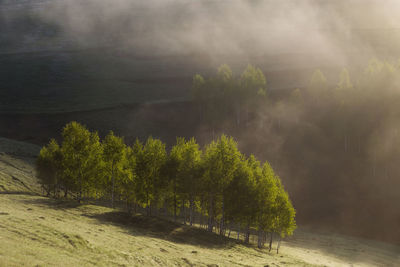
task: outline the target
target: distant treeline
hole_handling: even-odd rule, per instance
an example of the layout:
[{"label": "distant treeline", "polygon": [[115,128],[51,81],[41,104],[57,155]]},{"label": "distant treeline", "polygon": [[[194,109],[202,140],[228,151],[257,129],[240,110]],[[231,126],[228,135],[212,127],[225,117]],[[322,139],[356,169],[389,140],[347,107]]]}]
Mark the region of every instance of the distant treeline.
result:
[{"label": "distant treeline", "polygon": [[63,128],[61,146],[54,139],[46,146],[41,149],[36,165],[39,179],[48,196],[52,194],[57,198],[63,190],[65,198],[72,192],[79,202],[83,199],[96,199],[109,200],[113,208],[115,202],[125,201],[129,212],[138,207],[146,208],[147,215],[157,215],[160,209],[166,210],[176,218],[179,213],[189,211],[189,224],[193,225],[195,213],[208,217],[208,231],[212,231],[217,223],[220,235],[226,235],[227,225],[238,225],[245,230],[245,242],[249,242],[250,228],[258,229],[258,246],[262,247],[265,241],[265,233],[276,233],[281,237],[292,234],[295,228],[295,211],[279,177],[275,173],[268,162],[262,164],[252,155],[248,158],[240,152],[234,139],[223,135],[201,150],[195,139],[177,138],[176,144],[167,152],[165,144],[160,140],[149,137],[144,145],[138,140],[131,146],[127,146],[122,138],[115,136],[111,131],[102,141],[96,132],[91,132],[84,126],[76,122],[71,122]]},{"label": "distant treeline", "polygon": [[296,220],[306,223],[325,224],[337,230],[385,240],[398,241],[400,237],[398,226],[400,211],[396,203],[400,203],[400,195],[398,191],[400,184],[400,160],[400,61],[383,61],[373,58],[367,65],[338,70],[337,75],[330,70],[315,70],[310,76],[307,84],[298,89],[284,90],[271,90],[266,79],[261,70],[250,65],[239,75],[233,74],[229,66],[223,64],[214,76],[206,77],[194,75],[192,90],[198,121],[209,136],[217,135],[222,132],[231,134],[237,138],[245,151],[254,153],[259,158],[268,160],[282,177],[299,214]]}]

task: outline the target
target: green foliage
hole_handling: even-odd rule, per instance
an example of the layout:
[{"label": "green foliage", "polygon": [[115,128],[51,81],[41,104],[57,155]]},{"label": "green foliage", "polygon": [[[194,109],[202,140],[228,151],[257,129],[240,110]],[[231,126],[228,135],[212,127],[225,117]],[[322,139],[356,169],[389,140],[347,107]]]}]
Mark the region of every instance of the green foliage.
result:
[{"label": "green foliage", "polygon": [[257,181],[257,212],[256,210],[258,228],[263,231],[267,231],[274,232],[272,227],[274,223],[273,220],[274,215],[276,216],[274,209],[274,205],[276,205],[277,193],[277,189],[275,183],[276,176],[272,168],[268,162],[265,162],[261,170],[259,162],[255,167],[259,173],[261,172]]},{"label": "green foliage", "polygon": [[62,171],[62,166],[61,168],[62,160],[62,156],[60,148],[56,140],[52,139],[47,146],[43,147],[40,151],[39,155],[37,159],[36,164],[37,175],[41,184],[42,184],[42,188],[46,190],[47,194],[49,194],[52,186],[54,187],[61,179]]},{"label": "green foliage", "polygon": [[193,83],[192,87],[193,97],[194,99],[200,102],[204,101],[204,99],[206,96],[203,92],[205,84],[206,83],[204,79],[201,75],[197,74],[193,77]]},{"label": "green foliage", "polygon": [[102,163],[102,147],[97,132],[92,133],[83,126],[76,122],[71,122],[64,127],[62,135],[63,139],[61,148],[63,156],[63,165],[64,175],[70,179],[73,189],[77,189],[79,193],[79,201],[84,190],[87,193],[93,189],[92,185],[98,183],[102,180],[104,175]]},{"label": "green foliage", "polygon": [[240,124],[242,110],[247,114],[251,106],[254,109],[258,104],[262,104],[267,94],[267,84],[265,76],[260,69],[249,64],[240,77],[235,77],[231,69],[227,64],[223,64],[218,68],[216,76],[206,80],[201,75],[197,74],[193,77],[192,91],[194,99],[199,106],[200,118],[205,120],[213,129],[221,121],[234,114],[236,115],[236,123]]},{"label": "green foliage", "polygon": [[134,145],[133,152],[136,158],[136,166],[135,170],[137,176],[136,181],[137,187],[136,185],[137,200],[142,206],[148,207],[151,205],[157,206],[163,196],[164,190],[167,184],[167,180],[166,177],[162,176],[162,169],[166,161],[167,157],[165,148],[165,144],[161,142],[161,140],[149,137],[144,147],[138,140]]},{"label": "green foliage", "polygon": [[121,184],[123,178],[127,176],[126,172],[130,173],[129,172],[129,168],[126,168],[126,154],[127,150],[123,138],[118,137],[111,131],[106,137],[102,144],[103,148],[103,157],[105,168],[105,174],[109,179],[106,184],[107,185],[111,183],[112,207],[114,204],[114,197],[115,187]]},{"label": "green foliage", "polygon": [[261,69],[255,67],[249,64],[242,74],[240,78],[241,91],[242,89],[244,97],[249,99],[253,96],[257,95],[265,95],[266,91],[266,79],[264,75],[261,70]]},{"label": "green foliage", "polygon": [[171,150],[168,161],[167,167],[169,171],[169,178],[170,184],[169,186],[171,194],[169,203],[173,203],[172,208],[175,218],[178,212],[177,208],[182,207],[181,203],[184,202],[189,201],[190,209],[190,220],[192,224],[192,216],[194,211],[196,198],[200,192],[201,186],[201,151],[195,139],[193,138],[187,141],[183,138],[177,138],[176,145]]},{"label": "green foliage", "polygon": [[223,83],[227,84],[231,82],[233,78],[233,74],[231,68],[226,64],[222,64],[218,69],[217,77],[220,82]]},{"label": "green foliage", "polygon": [[339,80],[338,86],[337,84],[337,89],[340,90],[348,90],[353,88],[353,84],[351,81],[349,73],[347,69],[345,68],[341,71],[340,75]]},{"label": "green foliage", "polygon": [[277,189],[277,193],[273,207],[272,213],[273,220],[271,224],[273,228],[273,231],[279,234],[283,237],[287,235],[292,235],[294,230],[296,229],[295,216],[295,209],[294,209],[287,193],[284,189],[279,177],[274,178]]},{"label": "green foliage", "polygon": [[326,89],[327,89],[327,80],[325,76],[320,69],[316,69],[312,75],[310,80],[308,89],[310,93],[315,95],[316,94],[320,93]]},{"label": "green foliage", "polygon": [[199,147],[194,138],[187,141],[183,138],[177,138],[177,142],[175,146],[171,149],[170,156],[172,161],[176,162],[176,171],[175,175],[179,194],[188,199],[194,198],[196,196],[199,184],[199,173],[201,154]]},{"label": "green foliage", "polygon": [[210,192],[222,192],[227,185],[232,179],[238,163],[240,161],[241,155],[237,147],[236,141],[231,137],[227,137],[226,135],[222,135],[217,141],[213,141],[206,147],[204,155],[205,181],[207,187]]},{"label": "green foliage", "polygon": [[238,165],[231,182],[225,191],[224,198],[226,202],[225,212],[227,220],[236,222],[244,226],[250,224],[255,224],[256,215],[255,211],[256,207],[255,202],[256,204],[256,182],[252,168],[249,165],[248,161],[241,160]]},{"label": "green foliage", "polygon": [[303,97],[302,93],[299,88],[296,88],[295,90],[291,92],[290,97],[290,101],[294,104],[302,104],[304,100]]},{"label": "green foliage", "polygon": [[[164,143],[160,140],[149,137],[144,145],[137,139],[131,148],[125,145],[123,138],[116,136],[111,131],[101,143],[98,135],[77,122],[71,122],[64,127],[62,134],[63,138],[61,148],[54,139],[41,150],[36,164],[40,181],[48,193],[57,186],[78,194],[78,201],[82,199],[82,194],[91,198],[108,198],[111,194],[111,202],[114,207],[114,201],[125,200],[128,206],[133,203],[147,208],[148,214],[153,210],[157,211],[161,206],[172,208],[175,218],[180,209],[185,210],[189,203],[190,221],[192,225],[195,210],[209,217],[209,229],[213,229],[215,220],[220,222],[220,234],[224,233],[225,222],[236,223],[248,227],[256,227],[263,231],[270,231],[285,235],[291,234],[295,228],[294,217],[294,210],[279,180],[268,163],[261,167],[260,162],[252,155],[248,158],[241,154],[234,138],[223,135],[206,146],[203,154],[195,139],[178,138],[168,155]],[[225,74],[230,72],[225,68]]]}]

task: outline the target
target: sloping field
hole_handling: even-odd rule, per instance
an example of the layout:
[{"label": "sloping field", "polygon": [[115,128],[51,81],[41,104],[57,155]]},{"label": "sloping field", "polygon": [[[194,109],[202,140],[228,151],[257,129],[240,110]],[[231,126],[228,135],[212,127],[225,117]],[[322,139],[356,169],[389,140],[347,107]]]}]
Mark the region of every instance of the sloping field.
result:
[{"label": "sloping field", "polygon": [[0,193],[25,194],[36,194],[40,192],[40,188],[35,177],[35,172],[33,166],[35,158],[39,152],[40,148],[37,146],[21,142],[19,142],[3,138],[0,138]]},{"label": "sloping field", "polygon": [[[75,202],[50,199],[35,194],[40,191],[34,176],[33,156],[38,147],[0,138],[2,152],[0,158],[0,266],[183,266],[356,266],[400,266],[400,247],[393,245],[329,233],[319,232],[312,229],[302,228],[296,231],[295,235],[282,243],[280,254],[257,249],[253,245],[247,246],[232,239],[223,238],[200,229],[181,225],[158,218],[139,215],[132,216],[118,210],[88,204],[79,205]],[[18,157],[16,151],[24,156]]]},{"label": "sloping field", "polygon": [[87,266],[91,265],[108,266],[263,266],[267,265],[274,266],[285,264],[296,266],[309,266],[306,263],[284,252],[279,255],[239,244],[232,240],[222,239],[214,234],[210,234],[203,230],[183,226],[155,218],[148,218],[140,216],[130,217],[125,214],[101,207],[88,205],[77,206],[73,203],[57,202],[43,197],[20,195],[0,195],[0,265],[10,266]]}]

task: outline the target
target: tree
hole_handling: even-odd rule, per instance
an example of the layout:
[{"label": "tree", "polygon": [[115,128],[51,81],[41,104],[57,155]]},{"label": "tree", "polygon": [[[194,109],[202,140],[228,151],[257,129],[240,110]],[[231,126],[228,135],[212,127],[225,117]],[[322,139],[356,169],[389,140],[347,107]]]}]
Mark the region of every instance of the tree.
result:
[{"label": "tree", "polygon": [[131,147],[125,147],[125,160],[122,161],[120,180],[121,186],[121,193],[125,198],[127,207],[127,211],[130,212],[131,204],[137,202],[135,187],[135,179],[137,175],[135,171],[136,167],[136,160],[135,155]]},{"label": "tree", "polygon": [[231,181],[242,156],[238,150],[236,141],[231,137],[227,137],[226,135],[222,135],[217,141],[214,141],[206,147],[203,159],[204,169],[204,176],[203,181],[204,185],[204,189],[208,191],[209,220],[208,231],[212,232],[215,216],[221,215],[220,225],[221,233],[223,233],[224,223],[224,208],[225,202],[223,197],[225,190]]},{"label": "tree", "polygon": [[62,156],[60,148],[56,140],[52,138],[48,145],[42,148],[36,161],[36,165],[37,175],[42,186],[42,187],[46,192],[47,196],[49,196],[53,186],[54,194],[55,196],[56,192],[56,186],[59,185],[62,173]]},{"label": "tree", "polygon": [[[255,222],[256,216],[256,182],[253,170],[249,164],[248,160],[240,160],[233,176],[232,180],[227,187],[224,193],[224,198],[226,202],[225,212],[226,212],[226,220],[236,222],[241,227],[245,227],[245,242],[249,243],[250,225]],[[238,238],[239,236],[240,229],[238,230]]]},{"label": "tree", "polygon": [[[279,242],[277,248],[277,253],[279,252],[280,242],[281,238],[287,235],[292,235],[297,226],[295,220],[295,210],[289,198],[288,193],[284,189],[279,177],[275,176],[275,182],[277,189],[277,195],[274,203],[273,214],[274,216],[272,226],[275,232],[279,235]],[[271,245],[270,248],[271,251]]]},{"label": "tree", "polygon": [[206,83],[204,79],[200,74],[196,74],[193,78],[192,87],[192,93],[194,101],[196,102],[199,110],[199,117],[201,122],[203,119],[206,105],[207,97],[207,95],[205,91],[205,87]]},{"label": "tree", "polygon": [[163,166],[166,162],[167,156],[165,148],[165,144],[158,139],[154,139],[150,136],[144,146],[138,141],[135,144],[133,149],[136,159],[136,168],[137,180],[136,178],[137,188],[136,193],[141,204],[147,207],[148,215],[151,215],[151,207],[153,206],[157,207],[159,203],[161,195],[167,184],[167,179],[163,176],[161,176],[161,171]]},{"label": "tree", "polygon": [[348,90],[353,88],[353,84],[351,81],[349,73],[347,69],[345,67],[341,72],[339,77],[339,81],[337,85],[337,89],[340,90]]},{"label": "tree", "polygon": [[313,73],[309,83],[308,90],[309,98],[315,103],[319,103],[322,96],[326,93],[327,85],[327,80],[325,76],[322,72],[322,71],[318,69],[313,72]]},{"label": "tree", "polygon": [[103,174],[101,165],[102,153],[102,149],[97,132],[92,133],[86,129],[86,127],[76,122],[71,122],[64,127],[62,135],[63,137],[62,147],[64,175],[73,180],[74,189],[78,189],[78,202],[80,202],[82,198],[82,192],[84,191],[89,192],[93,187],[94,179],[102,179],[102,174]]},{"label": "tree", "polygon": [[46,146],[41,149],[36,165],[39,178],[48,195],[61,186],[78,193],[78,201],[82,200],[82,193],[92,197],[93,190],[100,189],[109,194],[111,189],[111,202],[113,207],[116,194],[120,200],[126,200],[126,206],[129,213],[131,203],[135,201],[135,213],[137,204],[147,208],[147,214],[151,216],[152,206],[157,209],[160,203],[167,204],[173,198],[174,219],[176,219],[178,199],[185,215],[184,221],[186,225],[186,206],[189,201],[190,215],[190,226],[194,221],[194,212],[196,205],[201,212],[209,217],[208,230],[213,231],[215,221],[219,223],[219,235],[225,235],[226,224],[236,223],[240,227],[245,227],[245,242],[249,243],[250,232],[251,228],[257,228],[259,237],[258,246],[263,246],[264,233],[271,232],[270,249],[272,242],[272,232],[282,237],[292,234],[295,228],[295,212],[286,191],[267,161],[262,167],[254,155],[247,158],[238,150],[236,141],[231,137],[223,135],[206,146],[203,154],[194,138],[188,140],[178,137],[168,156],[164,144],[161,140],[149,137],[144,145],[137,139],[132,147],[127,147],[121,137],[117,137],[111,131],[100,144],[97,132],[91,132],[84,126],[76,122],[71,122],[65,126],[62,133],[63,139],[61,148],[54,139]]},{"label": "tree", "polygon": [[228,84],[228,83],[232,81],[233,77],[232,71],[228,64],[222,64],[218,69],[217,76],[218,80],[222,83]]},{"label": "tree", "polygon": [[172,202],[172,208],[174,220],[176,222],[177,215],[178,201],[179,195],[178,197],[179,191],[178,171],[179,163],[179,159],[177,156],[173,155],[172,151],[175,149],[173,148],[167,158],[166,162],[162,171],[164,176],[168,179],[169,183],[169,189],[168,187],[167,191],[169,194],[166,199],[167,199],[169,205],[168,206],[171,210],[171,200]]},{"label": "tree", "polygon": [[105,168],[109,176],[112,185],[111,194],[111,205],[114,209],[114,202],[115,182],[119,183],[121,179],[124,174],[124,166],[126,159],[126,146],[124,142],[123,138],[115,136],[112,130],[105,138],[102,144],[103,146],[103,157],[105,165]]},{"label": "tree", "polygon": [[[173,180],[174,185],[173,185],[175,204],[174,212],[174,216],[176,216],[176,195],[177,193],[182,197],[183,201],[189,200],[190,208],[190,225],[194,224],[193,223],[194,207],[195,198],[198,192],[199,186],[200,171],[199,173],[200,166],[201,152],[199,149],[199,147],[194,138],[187,141],[183,138],[177,138],[177,142],[175,146],[171,149],[170,157],[172,161],[176,163],[176,176]],[[186,217],[185,222],[186,224]]]},{"label": "tree", "polygon": [[215,86],[218,91],[216,95],[218,98],[215,104],[216,105],[215,110],[217,110],[220,115],[220,119],[224,119],[229,116],[234,108],[232,105],[235,105],[235,94],[237,87],[235,79],[233,78],[233,74],[231,68],[227,64],[223,64],[218,68],[217,75],[215,79]]},{"label": "tree", "polygon": [[256,219],[258,231],[258,247],[261,248],[263,244],[263,232],[273,231],[272,230],[274,210],[274,207],[277,195],[278,190],[277,189],[275,180],[276,178],[275,174],[271,166],[268,162],[265,162],[261,170],[259,162],[253,160],[254,164],[253,170],[257,173],[257,182],[256,186],[257,190]]},{"label": "tree", "polygon": [[257,100],[266,96],[266,89],[267,82],[265,77],[261,69],[255,67],[249,64],[240,77],[239,86],[238,98],[241,99],[239,109],[241,109],[241,106],[244,106],[246,114],[246,120],[248,123],[249,105],[256,106]]}]

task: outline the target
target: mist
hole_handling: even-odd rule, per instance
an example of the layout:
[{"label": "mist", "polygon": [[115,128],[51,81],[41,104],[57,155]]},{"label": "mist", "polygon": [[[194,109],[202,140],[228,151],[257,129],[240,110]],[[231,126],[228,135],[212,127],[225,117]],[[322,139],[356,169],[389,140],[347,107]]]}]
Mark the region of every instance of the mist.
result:
[{"label": "mist", "polygon": [[[214,74],[217,66],[228,62],[237,78],[248,63],[261,67],[266,76],[270,102],[259,109],[246,127],[235,128],[231,118],[222,121],[215,134],[226,132],[236,137],[242,150],[269,161],[285,183],[293,199],[301,223],[324,224],[338,230],[384,240],[397,242],[400,234],[396,228],[400,219],[396,204],[399,199],[397,190],[398,186],[398,113],[395,101],[399,94],[399,79],[388,79],[369,88],[364,76],[369,60],[374,57],[391,63],[397,68],[400,55],[400,2],[395,0],[289,1],[227,1],[153,0],[147,1],[111,0],[89,0],[39,1],[0,1],[0,32],[2,53],[29,53],[36,52],[57,53],[50,59],[58,63],[46,63],[50,70],[42,75],[45,86],[35,84],[34,94],[59,95],[66,99],[67,90],[49,78],[53,71],[60,76],[66,73],[72,77],[68,82],[95,79],[130,81],[127,91],[136,88],[140,95],[124,97],[125,92],[114,85],[95,84],[91,92],[87,85],[77,86],[69,103],[74,104],[79,94],[84,95],[86,109],[102,97],[114,105],[152,101],[141,95],[154,88],[161,88],[156,99],[164,101],[181,97],[187,102],[154,107],[144,106],[133,110],[107,113],[109,120],[76,115],[36,118],[47,131],[34,126],[43,135],[39,143],[54,135],[67,120],[79,118],[103,134],[112,129],[131,140],[149,135],[163,137],[171,145],[176,135],[195,136],[200,142],[207,143],[212,137],[210,125],[192,119],[198,115],[192,106],[191,79],[194,74],[200,73],[207,77]],[[321,69],[326,76],[329,89],[336,89],[340,72],[343,67],[348,68],[355,88],[342,102],[355,104],[342,113],[343,106],[325,99],[317,104],[306,101],[311,75],[315,69]],[[303,105],[289,101],[289,96],[298,87],[302,93]],[[71,56],[67,51],[77,51],[85,55],[93,50],[93,59],[80,61],[81,54]],[[19,137],[24,140],[27,131],[23,131]],[[104,87],[112,93],[102,95]],[[178,122],[171,123],[168,115]],[[166,82],[175,89],[166,88]],[[74,74],[75,68],[83,73]],[[97,113],[104,117],[105,110]],[[341,133],[339,127],[348,129]],[[120,95],[116,101],[113,95]]]},{"label": "mist", "polygon": [[[43,23],[51,25],[57,29],[57,45],[68,47],[105,47],[130,50],[138,54],[163,55],[177,55],[200,54],[214,57],[220,55],[250,57],[291,53],[298,54],[304,53],[317,55],[326,64],[348,65],[349,57],[355,53],[372,54],[382,49],[374,43],[380,41],[371,39],[394,38],[399,36],[400,19],[396,15],[400,8],[398,1],[363,1],[359,0],[345,1],[213,1],[167,0],[134,1],[124,0],[109,1],[81,0],[69,0],[67,1],[37,1],[36,6],[32,3],[26,8]],[[11,6],[19,5],[16,1],[7,1],[2,11],[10,21]],[[39,36],[45,33],[35,32]]]}]

